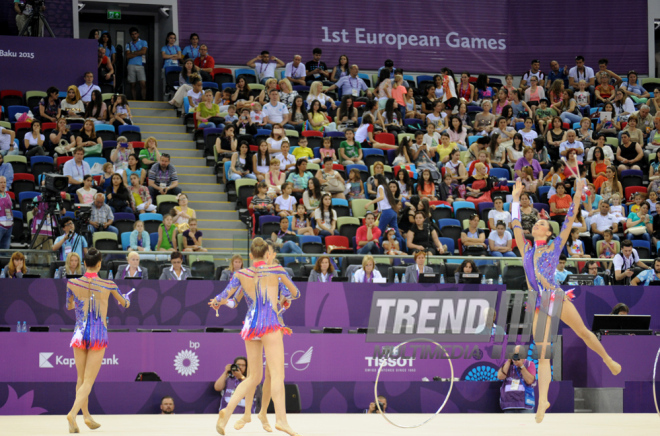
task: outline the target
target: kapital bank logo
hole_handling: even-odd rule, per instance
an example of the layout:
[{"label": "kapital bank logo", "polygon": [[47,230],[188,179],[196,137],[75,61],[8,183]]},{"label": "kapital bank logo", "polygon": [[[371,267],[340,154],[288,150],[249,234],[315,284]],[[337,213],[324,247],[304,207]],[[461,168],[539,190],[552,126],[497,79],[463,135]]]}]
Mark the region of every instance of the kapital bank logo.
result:
[{"label": "kapital bank logo", "polygon": [[[51,361],[51,357],[55,354],[52,352],[39,352],[39,368],[54,368],[54,366],[66,366],[71,367],[75,366],[75,360],[73,357],[69,358],[59,355],[55,356],[54,365]],[[107,357],[102,360],[102,365],[119,365],[119,361],[117,356],[113,354],[112,357]]]}]

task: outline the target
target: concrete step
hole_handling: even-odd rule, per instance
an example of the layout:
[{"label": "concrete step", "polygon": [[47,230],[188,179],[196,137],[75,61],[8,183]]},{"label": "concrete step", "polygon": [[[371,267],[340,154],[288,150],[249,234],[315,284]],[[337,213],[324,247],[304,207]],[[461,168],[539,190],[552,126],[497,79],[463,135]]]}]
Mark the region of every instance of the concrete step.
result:
[{"label": "concrete step", "polygon": [[[166,143],[162,143],[159,139],[159,151],[162,153],[167,153],[171,155],[172,159],[185,158],[198,158],[197,164],[205,162],[205,160],[203,157],[203,151],[190,148],[179,148],[171,147]],[[175,166],[176,162],[172,161]]]},{"label": "concrete step", "polygon": [[[202,206],[206,209],[200,209],[192,206],[192,201],[190,202],[191,206],[195,211],[198,219],[220,219],[233,220],[238,221],[239,216],[237,210],[230,210],[212,209],[211,206],[213,205]],[[203,205],[204,203],[198,204]]]},{"label": "concrete step", "polygon": [[[191,202],[207,202],[213,205],[214,209],[216,204],[227,206],[225,207],[218,207],[218,209],[227,210],[235,210],[236,202],[227,202],[227,194],[223,192],[218,191],[200,190],[190,190],[188,197]],[[202,209],[210,209],[210,207],[205,207]],[[196,208],[192,204],[191,207]]]},{"label": "concrete step", "polygon": [[[204,174],[198,173],[199,174],[194,174],[187,172],[178,172],[178,176],[180,184],[182,183],[191,184],[199,183],[203,186],[208,186],[209,183],[216,187],[220,186],[219,184],[215,183],[216,179],[215,175],[211,173]],[[215,191],[215,189],[212,190]]]},{"label": "concrete step", "polygon": [[130,100],[129,103],[131,110],[136,109],[148,109],[169,110],[174,111],[171,105],[166,102],[158,101],[142,101]]},{"label": "concrete step", "polygon": [[172,109],[146,108],[135,108],[131,105],[131,109],[133,116],[150,117],[156,117],[161,118],[166,117],[172,120],[171,122],[175,123],[182,124],[182,119],[176,116],[176,111]]},{"label": "concrete step", "polygon": [[188,172],[195,172],[202,171],[202,168],[206,168],[212,172],[214,168],[205,166],[206,160],[202,157],[179,157],[173,156],[171,158],[171,162],[177,169],[177,171]]},{"label": "concrete step", "polygon": [[[183,143],[190,144],[191,149],[195,147],[194,143],[192,139],[194,137],[189,133],[184,132],[186,131],[178,131],[170,132],[160,128],[156,129],[152,126],[141,127],[141,132],[142,136],[154,136],[159,142],[162,140],[166,140],[169,142],[177,142],[179,141]],[[183,126],[182,129],[186,129]]]},{"label": "concrete step", "polygon": [[[161,124],[153,123],[153,120],[151,120],[147,123],[141,123],[138,121],[135,123],[140,127],[143,137],[148,136],[154,136],[158,138],[153,132],[157,130],[159,134],[168,133],[172,133],[185,134],[185,126],[174,124]],[[189,140],[193,137],[189,135],[189,137],[185,140]],[[170,139],[163,136],[162,139]]]}]

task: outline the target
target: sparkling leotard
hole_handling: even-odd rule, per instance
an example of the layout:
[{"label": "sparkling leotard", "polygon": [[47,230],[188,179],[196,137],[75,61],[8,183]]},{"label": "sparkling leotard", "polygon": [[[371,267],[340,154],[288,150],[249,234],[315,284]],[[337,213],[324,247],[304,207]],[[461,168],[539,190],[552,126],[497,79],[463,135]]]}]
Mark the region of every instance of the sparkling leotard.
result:
[{"label": "sparkling leotard", "polygon": [[[280,310],[276,311],[268,297],[267,292],[261,288],[261,279],[270,273],[285,277],[291,280],[287,273],[279,266],[263,266],[239,270],[232,277],[224,291],[216,296],[216,300],[221,301],[228,298],[233,302],[234,308],[241,295],[245,297],[248,307],[241,335],[244,340],[254,340],[260,338],[266,334],[282,330],[284,334],[291,334],[291,330],[285,326],[281,316],[288,306],[286,302]],[[298,298],[300,294],[299,290],[294,286],[295,292],[291,292],[280,280],[278,287],[278,302],[282,298],[289,300]],[[255,301],[242,289],[238,274],[249,279],[255,280]]]},{"label": "sparkling leotard", "polygon": [[[542,305],[542,296],[544,292],[550,292],[549,307],[542,309],[548,313],[551,313],[555,292],[562,291],[556,282],[554,277],[559,258],[566,241],[567,237],[562,237],[562,233],[569,224],[569,218],[573,216],[574,210],[574,203],[572,202],[567,212],[566,218],[563,223],[560,233],[551,243],[540,245],[530,244],[527,240],[523,260],[523,264],[527,281],[531,289],[537,292],[536,306],[536,310],[540,309]],[[566,291],[566,298],[572,299],[572,291]],[[514,227],[519,227],[521,231],[520,222],[515,219]]]},{"label": "sparkling leotard", "polygon": [[102,294],[108,294],[113,290],[117,290],[117,286],[113,282],[99,278],[96,273],[86,273],[82,278],[68,280],[66,298],[67,303],[73,298],[75,309],[76,321],[70,346],[76,348],[97,350],[106,348],[108,344],[108,335],[105,320],[107,311],[103,313],[99,299]]}]

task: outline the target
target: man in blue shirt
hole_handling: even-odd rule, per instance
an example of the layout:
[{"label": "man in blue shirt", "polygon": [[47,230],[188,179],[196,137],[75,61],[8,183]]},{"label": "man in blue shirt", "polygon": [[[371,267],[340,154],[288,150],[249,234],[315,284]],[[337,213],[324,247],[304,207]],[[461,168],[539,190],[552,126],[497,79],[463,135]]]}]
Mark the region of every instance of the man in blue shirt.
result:
[{"label": "man in blue shirt", "polygon": [[559,64],[556,60],[552,60],[550,64],[551,71],[546,75],[547,79],[545,85],[546,89],[550,89],[551,85],[555,80],[559,79],[564,81],[564,87],[568,89],[568,70],[567,66],[560,68]]},{"label": "man in blue shirt", "polygon": [[656,258],[653,265],[653,269],[648,269],[643,271],[631,281],[630,285],[635,286],[641,285],[644,286],[648,286],[650,282],[660,281],[660,258]]},{"label": "man in blue shirt", "polygon": [[192,58],[193,60],[199,56],[199,37],[196,33],[192,33],[189,38],[190,42],[190,45],[184,48],[182,54],[185,60],[187,58]]},{"label": "man in blue shirt", "polygon": [[69,253],[73,252],[77,253],[81,260],[83,259],[88,247],[86,239],[75,232],[75,224],[71,217],[64,217],[61,221],[62,235],[57,238],[54,243],[52,248],[54,252],[59,252],[59,260],[65,261]]},{"label": "man in blue shirt", "polygon": [[145,67],[147,56],[148,43],[139,38],[139,31],[136,27],[132,27],[128,30],[132,41],[126,44],[127,72],[127,80],[131,86],[132,98],[137,100],[136,89],[136,81],[140,84],[142,100],[146,100],[146,91],[147,93]]},{"label": "man in blue shirt", "polygon": [[598,263],[594,261],[591,261],[587,263],[588,270],[588,274],[591,275],[595,276],[593,284],[595,286],[603,286],[605,285],[603,277],[599,276],[598,273]]},{"label": "man in blue shirt", "polygon": [[569,273],[569,271],[565,270],[566,260],[566,256],[562,254],[559,259],[559,260],[555,274],[555,280],[558,285],[562,285]]},{"label": "man in blue shirt", "polygon": [[355,98],[360,96],[360,91],[367,91],[368,87],[362,79],[358,77],[359,70],[358,66],[354,64],[349,68],[349,75],[343,77],[338,80],[337,83],[329,87],[326,92],[329,92],[335,89],[340,89],[340,97],[346,95],[351,95]]}]

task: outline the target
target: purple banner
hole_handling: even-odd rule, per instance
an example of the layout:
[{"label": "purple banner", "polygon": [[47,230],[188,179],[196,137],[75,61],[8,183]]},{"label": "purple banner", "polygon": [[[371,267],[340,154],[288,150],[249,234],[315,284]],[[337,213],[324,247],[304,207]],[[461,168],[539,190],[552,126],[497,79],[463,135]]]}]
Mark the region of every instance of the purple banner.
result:
[{"label": "purple banner", "polygon": [[25,92],[31,90],[40,90],[45,92],[48,87],[55,86],[61,91],[66,91],[67,87],[73,84],[80,85],[84,83],[84,72],[93,71],[96,77],[97,65],[97,52],[98,42],[94,40],[82,39],[47,38],[38,38],[11,36],[0,36],[0,71],[4,72],[2,79],[2,90],[10,89]]},{"label": "purple banner", "polygon": [[[124,293],[135,287],[137,292],[132,295],[131,306],[127,311],[116,304],[109,304],[108,313],[110,324],[119,327],[147,326],[151,327],[194,326],[215,327],[224,326],[241,327],[246,311],[246,305],[241,303],[236,311],[222,307],[219,318],[208,306],[208,301],[224,290],[228,282],[208,281],[120,281],[115,281]],[[373,292],[377,290],[390,290],[403,293],[407,290],[492,291],[504,290],[503,286],[493,285],[417,284],[381,285],[377,284],[365,285],[346,283],[332,283],[310,286],[305,282],[295,282],[301,291],[301,297],[293,302],[291,309],[287,310],[285,317],[286,324],[293,327],[367,327]],[[0,294],[0,325],[15,326],[18,321],[26,321],[28,325],[49,325],[54,326],[73,325],[75,316],[73,311],[64,310],[66,289],[66,281],[53,279],[2,280],[3,290]]]},{"label": "purple banner", "polygon": [[[502,75],[509,73],[521,75],[528,69],[532,59],[541,58],[543,71],[548,71],[550,60],[555,59],[562,65],[574,66],[577,53],[585,56],[587,66],[598,69],[597,60],[603,57],[609,58],[612,70],[622,72],[633,68],[642,74],[648,72],[647,34],[646,14],[648,0],[628,0],[626,8],[634,13],[617,15],[616,27],[626,29],[625,39],[617,32],[603,31],[605,27],[611,27],[613,10],[620,7],[620,2],[604,0],[601,8],[595,8],[589,3],[577,3],[534,5],[518,0],[493,0],[478,11],[459,0],[446,0],[440,5],[418,0],[404,2],[368,0],[356,4],[347,0],[328,2],[292,1],[282,8],[269,2],[252,2],[248,11],[241,2],[225,2],[220,8],[208,1],[190,2],[179,0],[179,38],[183,47],[191,33],[196,32],[218,64],[231,65],[244,65],[265,49],[286,63],[292,61],[294,55],[300,54],[305,62],[312,60],[312,49],[319,46],[323,51],[323,60],[330,69],[335,66],[340,55],[344,54],[362,69],[379,69],[386,59],[392,59],[395,66],[409,72],[439,72],[442,67],[449,67],[457,74],[464,71]],[[241,35],[228,44],[227,35]],[[223,22],[223,32],[217,32],[217,22]],[[579,29],[574,29],[575,20],[567,17],[576,17]]]},{"label": "purple banner", "polygon": [[[623,391],[623,413],[657,413],[655,406],[653,395],[653,387],[652,382],[644,382],[633,381],[629,382],[626,382]],[[660,381],[656,381],[656,394],[660,392]]]},{"label": "purple banner", "polygon": [[610,356],[622,366],[622,372],[614,377],[597,354],[587,348],[582,340],[571,329],[565,329],[563,336],[563,377],[574,381],[575,387],[623,387],[627,382],[640,381],[651,381],[656,353],[660,347],[660,336],[601,336],[601,342]]},{"label": "purple banner", "polygon": [[[125,415],[144,414],[158,414],[161,398],[166,395],[172,396],[175,404],[175,413],[215,413],[219,410],[220,396],[210,383],[196,382],[154,382],[112,383],[96,382],[90,394],[89,409],[94,415],[111,414]],[[41,382],[0,384],[0,415],[64,415],[68,412],[75,398],[75,381],[69,383]],[[362,413],[374,399],[374,386],[372,382],[298,382],[302,413]],[[420,383],[388,382],[379,384],[379,393],[388,397],[387,413],[434,413],[443,401],[449,387],[447,382]],[[500,382],[459,382],[454,384],[450,397],[442,413],[500,413],[499,396]],[[574,413],[574,403],[572,382],[554,382],[550,384],[549,397],[551,405],[549,413]],[[290,421],[295,425],[295,418],[289,417]],[[96,418],[102,424],[102,417]]]},{"label": "purple banner", "polygon": [[[156,372],[165,382],[192,381],[214,382],[226,366],[237,356],[245,356],[245,344],[238,333],[149,333],[109,333],[109,346],[105,353],[104,363],[97,380],[103,382],[122,382],[133,381],[139,372]],[[365,335],[351,334],[295,334],[284,338],[286,377],[289,382],[310,381],[338,382],[349,381],[374,381],[380,363],[376,349],[383,344],[365,343]],[[0,349],[13,351],[0,354],[0,382],[59,382],[70,381],[75,375],[75,364],[69,344],[73,333],[7,333],[0,335]],[[474,381],[495,381],[501,359],[491,359],[488,344],[443,344],[451,354],[455,378]],[[437,377],[449,379],[451,375],[448,361],[435,354],[428,358],[422,358],[423,347],[418,350],[417,359],[387,359],[381,372],[381,380],[410,382]],[[429,344],[428,351],[436,348]]]}]

